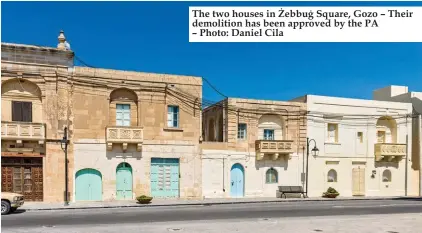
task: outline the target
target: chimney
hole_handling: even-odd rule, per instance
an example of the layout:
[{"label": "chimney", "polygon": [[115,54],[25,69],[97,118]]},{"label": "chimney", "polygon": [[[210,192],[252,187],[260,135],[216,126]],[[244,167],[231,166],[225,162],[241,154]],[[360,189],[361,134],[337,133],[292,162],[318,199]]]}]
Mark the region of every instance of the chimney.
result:
[{"label": "chimney", "polygon": [[59,44],[57,46],[58,49],[61,50],[67,50],[65,45],[66,39],[64,35],[64,31],[62,30],[61,30],[59,35],[58,38]]}]

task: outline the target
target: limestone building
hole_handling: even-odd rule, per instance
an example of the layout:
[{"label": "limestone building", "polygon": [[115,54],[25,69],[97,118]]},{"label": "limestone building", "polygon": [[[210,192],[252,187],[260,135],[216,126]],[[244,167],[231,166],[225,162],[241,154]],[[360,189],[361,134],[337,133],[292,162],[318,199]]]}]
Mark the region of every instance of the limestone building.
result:
[{"label": "limestone building", "polygon": [[[72,126],[73,120],[69,117],[71,113],[68,107],[71,101],[68,82],[73,71],[73,52],[64,49],[64,37],[62,33],[59,38],[60,42],[58,48],[6,43],[2,43],[1,62],[1,90],[2,104],[1,108],[2,132],[1,139],[2,191],[22,193],[27,201],[43,201],[52,202],[63,201],[65,196],[65,163],[64,154],[59,141],[63,136],[63,128]],[[73,171],[73,145],[69,145],[68,153],[69,171]],[[69,178],[68,182],[72,187],[73,179]],[[72,137],[73,132],[69,131],[69,136]]]},{"label": "limestone building", "polygon": [[303,153],[306,137],[306,104],[302,103],[232,98],[228,98],[203,110],[203,136],[204,140],[201,145],[202,151],[202,174],[203,194],[205,198],[238,197],[276,197],[277,186],[284,185],[292,185],[299,186],[303,185],[302,173],[304,172]]},{"label": "limestone building", "polygon": [[201,175],[201,163],[199,144],[201,133],[201,113],[199,100],[202,96],[202,79],[198,77],[134,72],[73,66],[73,54],[67,45],[62,32],[59,37],[59,45],[55,48],[26,45],[2,43],[2,190],[23,193],[28,201],[63,202],[65,186],[64,154],[59,140],[63,137],[63,127],[69,127],[68,135],[70,142],[68,152],[68,195],[71,201],[90,201],[134,199],[138,195],[151,195],[156,198],[202,198]]}]

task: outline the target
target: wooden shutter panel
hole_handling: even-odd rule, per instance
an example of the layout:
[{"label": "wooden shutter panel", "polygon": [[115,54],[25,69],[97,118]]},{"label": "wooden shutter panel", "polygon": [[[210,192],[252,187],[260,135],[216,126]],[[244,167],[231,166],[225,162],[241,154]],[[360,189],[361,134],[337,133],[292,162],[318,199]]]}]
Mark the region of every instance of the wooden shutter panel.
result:
[{"label": "wooden shutter panel", "polygon": [[12,121],[22,121],[22,102],[16,101],[12,101]]},{"label": "wooden shutter panel", "polygon": [[22,121],[27,122],[32,122],[32,102],[22,102]]}]

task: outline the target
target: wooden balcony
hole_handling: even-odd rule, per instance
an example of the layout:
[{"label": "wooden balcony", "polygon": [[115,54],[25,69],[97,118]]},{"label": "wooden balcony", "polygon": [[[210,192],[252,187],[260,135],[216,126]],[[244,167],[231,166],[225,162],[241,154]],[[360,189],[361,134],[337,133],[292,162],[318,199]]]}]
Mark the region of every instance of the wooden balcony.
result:
[{"label": "wooden balcony", "polygon": [[1,132],[2,140],[16,140],[18,144],[21,144],[23,140],[28,141],[37,141],[41,144],[44,144],[46,137],[46,129],[45,124],[41,123],[25,122],[11,122],[1,121]]},{"label": "wooden balcony", "polygon": [[125,151],[126,151],[128,144],[136,144],[137,146],[137,151],[141,151],[143,140],[143,129],[142,127],[120,126],[110,126],[106,128],[106,136],[107,148],[108,150],[112,150],[113,143],[114,144],[122,144],[124,152]]},{"label": "wooden balcony", "polygon": [[294,152],[293,147],[293,140],[257,140],[255,144],[256,151],[257,157],[255,159],[260,160],[264,159],[265,155],[270,155],[273,160],[277,160],[281,154],[282,155],[287,156],[289,160],[291,158],[291,154]]},{"label": "wooden balcony", "polygon": [[386,143],[377,143],[374,148],[375,154],[375,160],[379,162],[399,162],[405,155],[406,157],[406,144]]}]

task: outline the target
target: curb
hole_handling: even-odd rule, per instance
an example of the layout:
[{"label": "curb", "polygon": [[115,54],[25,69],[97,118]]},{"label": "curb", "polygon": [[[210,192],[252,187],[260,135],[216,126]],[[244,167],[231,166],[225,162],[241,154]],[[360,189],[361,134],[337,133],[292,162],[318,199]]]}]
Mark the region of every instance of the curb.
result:
[{"label": "curb", "polygon": [[92,206],[68,207],[60,207],[42,208],[44,207],[36,208],[32,208],[28,209],[22,208],[21,209],[30,212],[28,211],[61,210],[65,210],[88,209],[106,209],[129,208],[147,208],[162,207],[185,206],[201,206],[224,205],[245,204],[268,203],[281,203],[304,202],[328,202],[351,201],[357,201],[380,200],[409,200],[418,199],[422,200],[420,197],[382,197],[378,198],[370,198],[348,199],[292,199],[290,200],[286,199],[276,200],[272,200],[264,201],[266,200],[254,201],[238,201],[214,202],[192,203],[187,203],[165,204],[136,204],[109,206]]}]

